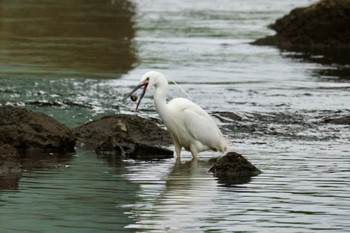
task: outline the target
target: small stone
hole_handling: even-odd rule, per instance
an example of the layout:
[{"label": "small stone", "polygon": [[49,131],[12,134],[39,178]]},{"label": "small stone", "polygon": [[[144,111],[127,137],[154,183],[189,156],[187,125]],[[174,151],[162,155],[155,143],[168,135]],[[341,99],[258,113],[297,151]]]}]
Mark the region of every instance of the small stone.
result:
[{"label": "small stone", "polygon": [[212,172],[214,176],[218,178],[220,182],[228,184],[237,184],[246,183],[250,181],[250,177],[258,175],[262,172],[241,155],[235,152],[228,152],[226,155],[218,159],[216,163],[210,168],[209,172]]}]

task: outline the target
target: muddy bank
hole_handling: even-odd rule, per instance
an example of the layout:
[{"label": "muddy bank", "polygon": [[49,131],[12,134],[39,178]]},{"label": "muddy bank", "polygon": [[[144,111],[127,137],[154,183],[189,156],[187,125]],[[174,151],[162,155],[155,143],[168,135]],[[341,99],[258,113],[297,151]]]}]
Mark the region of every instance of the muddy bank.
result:
[{"label": "muddy bank", "polygon": [[314,48],[323,49],[327,48],[350,49],[350,1],[346,0],[322,0],[307,7],[293,9],[290,13],[281,18],[276,20],[273,24],[269,25],[269,28],[273,29],[277,34],[256,40],[253,44],[260,45],[275,45],[282,48],[300,47],[307,48]]},{"label": "muddy bank", "polygon": [[116,114],[118,115],[106,116],[85,124],[73,130],[78,140],[78,146],[95,150],[97,154],[101,154],[112,153],[126,158],[139,159],[156,159],[173,158],[173,152],[165,148],[172,144],[172,142],[167,131],[161,128],[152,120],[140,117],[136,115]]}]

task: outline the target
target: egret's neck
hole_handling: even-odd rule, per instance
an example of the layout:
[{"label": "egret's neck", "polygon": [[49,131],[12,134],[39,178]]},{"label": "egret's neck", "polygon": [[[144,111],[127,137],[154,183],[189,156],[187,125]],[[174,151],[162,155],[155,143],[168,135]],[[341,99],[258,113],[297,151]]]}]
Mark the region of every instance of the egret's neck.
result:
[{"label": "egret's neck", "polygon": [[162,82],[157,83],[156,87],[155,85],[154,101],[156,109],[162,119],[164,119],[164,116],[167,112],[167,103],[166,98],[167,100],[168,85],[167,80],[162,80]]}]

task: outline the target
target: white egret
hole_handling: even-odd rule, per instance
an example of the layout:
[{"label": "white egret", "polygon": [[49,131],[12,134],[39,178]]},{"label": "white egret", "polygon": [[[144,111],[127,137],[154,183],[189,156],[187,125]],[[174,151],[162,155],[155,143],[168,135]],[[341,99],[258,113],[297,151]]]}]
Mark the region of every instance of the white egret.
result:
[{"label": "white egret", "polygon": [[162,73],[154,71],[149,71],[143,75],[139,83],[135,88],[125,99],[130,97],[134,92],[143,86],[143,91],[137,104],[136,111],[147,89],[155,85],[154,101],[157,112],[164,123],[174,142],[176,156],[179,160],[180,158],[181,149],[184,148],[192,154],[193,158],[197,158],[197,154],[202,151],[211,150],[220,151],[224,154],[227,149],[227,144],[221,132],[209,114],[196,104],[185,98],[175,98],[167,103],[167,99],[168,81]]}]

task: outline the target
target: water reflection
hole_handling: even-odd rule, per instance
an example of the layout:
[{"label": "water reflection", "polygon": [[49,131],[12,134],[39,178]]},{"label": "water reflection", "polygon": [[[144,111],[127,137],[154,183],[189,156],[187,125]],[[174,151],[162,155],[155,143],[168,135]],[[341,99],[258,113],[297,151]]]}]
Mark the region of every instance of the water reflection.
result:
[{"label": "water reflection", "polygon": [[[220,190],[217,182],[208,171],[212,164],[212,162],[203,156],[200,160],[192,160],[186,156],[181,160],[167,160],[162,162],[152,163],[140,163],[127,166],[128,180],[139,183],[141,188],[138,194],[139,199],[133,206],[130,216],[136,222],[126,227],[135,230],[152,230],[161,232],[165,231],[184,232],[192,231],[197,232],[202,232],[204,228],[210,228],[211,223],[217,215],[216,209],[212,209],[216,204],[220,195]],[[221,227],[228,229],[226,225]],[[168,173],[164,173],[167,169]]]},{"label": "water reflection", "polygon": [[210,174],[208,172],[210,166],[208,161],[204,161],[196,159],[186,160],[188,161],[182,161],[177,158],[168,176],[166,183],[166,190],[169,191],[181,190],[185,190],[196,189],[192,186],[196,185],[200,185],[201,182],[206,182],[206,178],[210,178]]},{"label": "water reflection", "polygon": [[102,159],[106,161],[110,167],[112,167],[121,168],[125,166],[125,162],[122,157],[117,155],[113,153],[103,153],[101,154],[97,154],[97,158],[100,159]]},{"label": "water reflection", "polygon": [[316,63],[323,65],[320,69],[314,69],[313,72],[316,77],[320,77],[324,80],[341,81],[346,81],[350,80],[350,52],[339,49],[311,49],[295,47],[286,49],[281,47],[281,50],[286,57],[290,57],[298,60]]},{"label": "water reflection", "polygon": [[236,185],[245,184],[251,182],[252,178],[249,176],[232,176],[230,177],[221,177],[217,178],[219,184],[224,185],[222,186],[227,186],[227,187]]},{"label": "water reflection", "polygon": [[14,190],[18,188],[18,183],[21,177],[21,174],[19,173],[13,173],[15,174],[11,174],[4,176],[0,176],[0,191],[3,190]]},{"label": "water reflection", "polygon": [[62,167],[68,168],[72,158],[72,154],[68,154],[50,153],[50,154],[39,152],[33,152],[35,153],[21,155],[21,167],[18,171],[15,169],[10,170],[6,175],[0,174],[0,190],[14,190],[18,188],[18,184],[23,173],[21,170],[25,172],[32,172],[57,168]]},{"label": "water reflection", "polygon": [[126,0],[113,1],[109,0],[97,1],[69,0],[57,1],[49,0],[33,1],[17,0],[19,1],[0,0],[0,66],[2,70],[2,75],[11,76],[20,76],[71,77],[114,77],[113,74],[126,72],[131,69],[136,60],[133,50],[132,40],[135,34],[133,23],[134,8],[133,4]]},{"label": "water reflection", "polygon": [[138,185],[126,182],[117,175],[124,172],[114,168],[108,168],[104,161],[98,160],[93,152],[85,151],[78,151],[77,155],[62,161],[59,159],[55,162],[46,164],[52,169],[42,168],[36,168],[28,172],[24,172],[17,191],[6,191],[0,192],[0,226],[2,232],[118,232],[122,231],[123,227],[132,221],[123,213],[129,209],[119,207],[134,201],[134,195],[138,189]]},{"label": "water reflection", "polygon": [[65,167],[69,167],[70,161],[72,159],[72,155],[71,154],[67,154],[51,153],[50,154],[44,153],[33,153],[29,155],[22,155],[22,165],[24,170],[30,172],[36,171],[39,170],[43,170],[52,168]]}]

